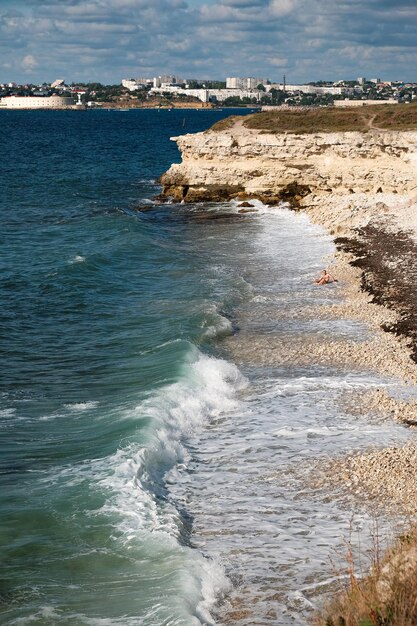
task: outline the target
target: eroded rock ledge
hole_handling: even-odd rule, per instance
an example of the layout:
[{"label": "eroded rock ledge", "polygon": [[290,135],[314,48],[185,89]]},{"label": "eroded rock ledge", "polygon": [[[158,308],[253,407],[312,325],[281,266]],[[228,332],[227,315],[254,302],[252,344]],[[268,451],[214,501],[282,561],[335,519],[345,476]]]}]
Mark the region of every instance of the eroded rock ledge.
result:
[{"label": "eroded rock ledge", "polygon": [[275,204],[284,199],[294,204],[308,204],[308,196],[357,193],[393,193],[408,194],[417,192],[417,131],[382,131],[371,129],[366,132],[343,132],[302,134],[288,133],[272,134],[247,128],[242,124],[242,120],[236,120],[234,125],[220,132],[207,131],[173,138],[177,143],[182,155],[182,163],[173,165],[161,178],[164,196],[172,197],[176,201],[194,202],[205,201],[221,201],[234,198],[242,199],[257,198],[268,204]]}]

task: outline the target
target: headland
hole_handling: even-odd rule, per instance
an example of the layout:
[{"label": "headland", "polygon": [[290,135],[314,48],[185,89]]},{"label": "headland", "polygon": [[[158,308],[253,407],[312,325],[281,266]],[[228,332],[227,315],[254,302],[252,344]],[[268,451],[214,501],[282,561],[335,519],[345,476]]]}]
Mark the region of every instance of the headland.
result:
[{"label": "headland", "polygon": [[[233,199],[248,203],[255,198],[269,205],[277,205],[285,201],[296,210],[305,210],[312,220],[324,226],[334,238],[337,250],[331,265],[343,286],[344,303],[321,308],[321,317],[357,319],[367,323],[373,336],[363,343],[323,344],[307,355],[298,345],[269,346],[271,363],[279,363],[282,358],[321,364],[342,363],[399,379],[413,386],[417,385],[417,169],[417,105],[399,105],[355,110],[325,110],[266,113],[224,120],[206,132],[174,138],[182,154],[182,163],[174,165],[162,176],[163,194],[179,202],[222,201]],[[415,519],[417,508],[417,490],[414,464],[417,453],[417,445],[412,443],[402,448],[375,449],[363,454],[319,464],[317,469],[320,486],[338,484],[358,497]],[[351,413],[387,414],[412,428],[417,426],[417,404],[415,400],[392,398],[386,390],[374,390],[360,396]],[[404,567],[397,567],[396,577],[403,580],[417,573],[417,533],[411,531]],[[342,603],[332,617],[319,619],[319,624],[357,623],[350,588],[347,603]],[[377,618],[385,619],[392,598],[383,584],[378,583],[383,591],[371,597],[378,604]],[[374,609],[362,605],[362,617],[368,619]],[[380,567],[392,577],[392,568],[385,560]],[[399,564],[398,552],[387,562]]]}]

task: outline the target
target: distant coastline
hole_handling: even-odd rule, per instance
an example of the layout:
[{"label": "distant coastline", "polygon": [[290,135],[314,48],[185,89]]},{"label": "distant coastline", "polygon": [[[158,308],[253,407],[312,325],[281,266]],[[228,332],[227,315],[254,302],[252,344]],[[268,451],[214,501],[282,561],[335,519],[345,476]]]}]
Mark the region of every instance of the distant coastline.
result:
[{"label": "distant coastline", "polygon": [[197,99],[182,99],[154,98],[146,100],[119,99],[117,100],[92,101],[86,102],[81,99],[82,92],[77,94],[78,98],[71,96],[52,95],[46,96],[11,95],[0,97],[0,110],[79,110],[102,109],[128,110],[143,109],[157,109],[204,110],[235,109],[237,108],[248,109],[252,111],[260,111],[262,106],[254,104],[248,104],[221,106],[221,103],[208,102],[204,102]]}]

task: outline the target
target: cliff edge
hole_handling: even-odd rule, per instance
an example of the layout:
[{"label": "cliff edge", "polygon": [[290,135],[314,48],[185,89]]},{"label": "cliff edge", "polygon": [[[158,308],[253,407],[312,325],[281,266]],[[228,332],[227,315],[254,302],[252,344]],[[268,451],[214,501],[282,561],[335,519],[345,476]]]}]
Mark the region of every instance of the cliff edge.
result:
[{"label": "cliff edge", "polygon": [[[396,324],[386,324],[384,330],[409,339],[409,355],[417,363],[417,271],[415,265],[417,250],[417,128],[417,106],[396,105],[391,112],[384,104],[384,114],[370,110],[357,113],[320,110],[312,113],[288,112],[273,116],[258,115],[224,119],[208,131],[174,138],[183,156],[182,163],[173,165],[162,177],[163,194],[181,202],[188,202],[261,199],[265,204],[274,205],[283,201],[307,211],[313,221],[322,225],[334,236],[337,248],[347,254],[351,264],[361,269],[361,288],[372,296],[372,300],[394,311],[398,316]],[[360,130],[329,131],[334,127]],[[297,125],[304,128],[302,133],[296,130]],[[388,131],[383,125],[396,128]]]},{"label": "cliff edge", "polygon": [[285,199],[308,206],[317,195],[326,198],[357,193],[374,194],[378,193],[417,194],[417,131],[391,131],[369,128],[367,132],[321,132],[302,134],[290,132],[274,133],[248,128],[244,123],[245,118],[238,118],[233,124],[220,131],[212,130],[173,138],[177,143],[182,155],[182,163],[173,165],[162,177],[163,194],[184,202],[215,201],[234,198],[242,199],[259,198],[270,205]]}]

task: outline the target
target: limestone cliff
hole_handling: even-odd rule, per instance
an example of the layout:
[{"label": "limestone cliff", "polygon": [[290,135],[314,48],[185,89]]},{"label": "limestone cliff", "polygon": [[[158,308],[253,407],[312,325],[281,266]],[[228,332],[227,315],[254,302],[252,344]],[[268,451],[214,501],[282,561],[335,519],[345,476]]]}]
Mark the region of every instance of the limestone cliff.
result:
[{"label": "limestone cliff", "polygon": [[207,131],[173,138],[177,143],[182,155],[182,163],[173,165],[162,177],[163,194],[185,202],[255,197],[271,203],[294,196],[297,201],[311,192],[311,197],[333,194],[344,195],[354,193],[391,193],[408,194],[417,192],[417,131],[382,131],[370,128],[367,132],[346,132],[299,134],[291,133],[271,134],[246,128],[240,119],[223,131]]}]

